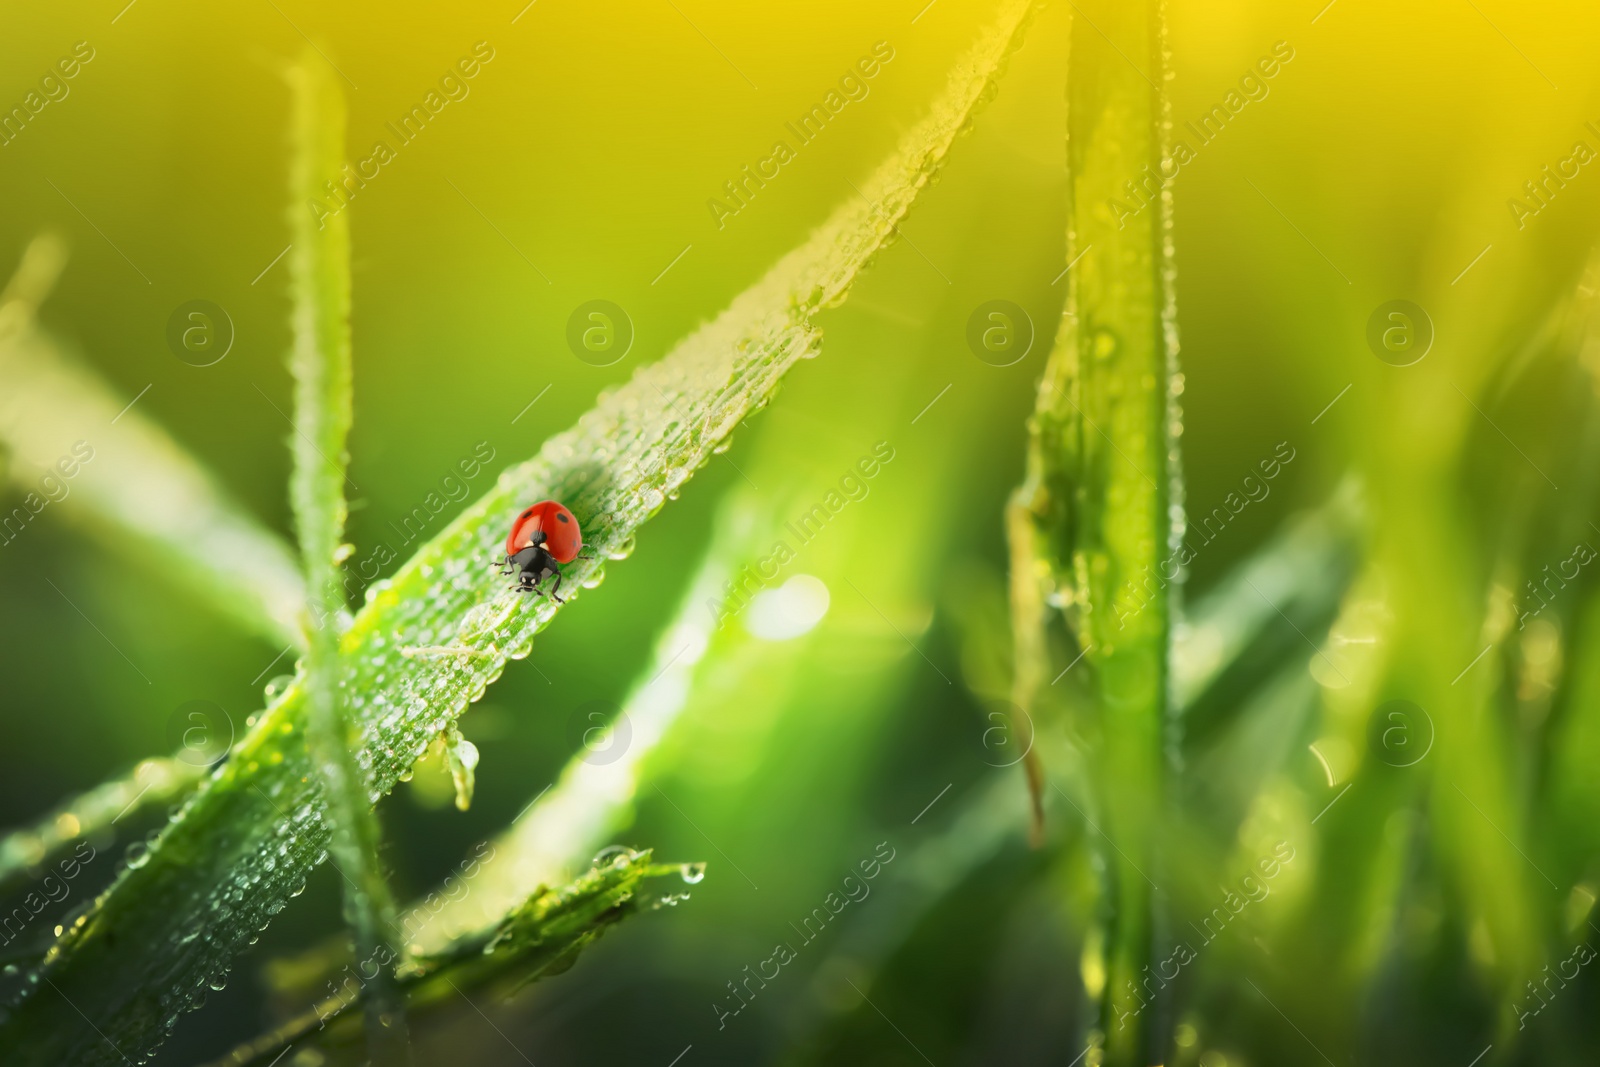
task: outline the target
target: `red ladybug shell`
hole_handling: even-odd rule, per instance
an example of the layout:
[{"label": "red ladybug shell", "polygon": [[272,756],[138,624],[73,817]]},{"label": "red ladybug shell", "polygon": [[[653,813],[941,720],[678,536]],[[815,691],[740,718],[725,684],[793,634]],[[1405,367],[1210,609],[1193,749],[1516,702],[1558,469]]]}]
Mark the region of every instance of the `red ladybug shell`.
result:
[{"label": "red ladybug shell", "polygon": [[509,557],[528,547],[533,533],[541,530],[547,535],[543,548],[559,563],[569,563],[577,557],[583,545],[579,524],[571,512],[558,502],[546,500],[528,507],[515,518],[506,542],[506,553]]}]

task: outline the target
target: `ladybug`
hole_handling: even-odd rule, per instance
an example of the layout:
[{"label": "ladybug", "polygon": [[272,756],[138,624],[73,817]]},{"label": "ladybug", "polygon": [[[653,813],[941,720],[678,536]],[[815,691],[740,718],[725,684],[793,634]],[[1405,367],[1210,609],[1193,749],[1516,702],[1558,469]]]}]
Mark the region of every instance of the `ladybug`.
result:
[{"label": "ladybug", "polygon": [[576,518],[566,507],[557,502],[548,500],[531,505],[516,516],[506,540],[504,558],[499,564],[503,575],[516,574],[518,591],[539,592],[539,586],[547,576],[554,575],[555,583],[550,593],[558,603],[565,603],[557,594],[563,575],[558,565],[573,562],[583,550],[582,535]]}]

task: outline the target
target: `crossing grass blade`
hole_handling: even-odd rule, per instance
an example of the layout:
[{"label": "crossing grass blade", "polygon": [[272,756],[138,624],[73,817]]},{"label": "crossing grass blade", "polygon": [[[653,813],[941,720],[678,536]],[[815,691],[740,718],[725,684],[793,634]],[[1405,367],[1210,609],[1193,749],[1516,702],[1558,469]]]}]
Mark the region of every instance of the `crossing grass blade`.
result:
[{"label": "crossing grass blade", "polygon": [[1127,182],[1159,170],[1168,153],[1163,6],[1157,0],[1123,3],[1085,1],[1075,7],[1068,76],[1069,274],[1067,303],[1033,414],[1026,477],[1010,505],[1013,623],[1017,652],[1015,702],[1030,716],[1045,685],[1068,662],[1050,663],[1049,627],[1059,604],[1073,644],[1092,672],[1088,728],[1096,741],[1096,799],[1104,821],[1106,959],[1102,1028],[1107,1035],[1106,1063],[1162,1063],[1166,1012],[1140,1009],[1136,983],[1162,933],[1157,896],[1169,760],[1176,752],[1170,661],[1183,502],[1177,447],[1180,419],[1169,190],[1159,188],[1143,211],[1125,204]]},{"label": "crossing grass blade", "polygon": [[[635,914],[679,902],[685,894],[652,894],[648,883],[656,879],[680,877],[688,865],[652,863],[650,851],[619,853],[563,886],[538,888],[482,933],[452,941],[431,952],[410,957],[398,976],[399,987],[418,1016],[480,993],[499,999],[529,983],[561,973],[575,963],[581,952],[617,923]],[[210,1067],[246,1067],[273,1062],[304,1039],[316,1035],[319,1055],[355,1047],[358,1035],[349,1022],[349,1009],[365,1003],[369,988],[347,967],[311,1009],[215,1061]]]},{"label": "crossing grass blade", "polygon": [[[35,510],[43,512],[45,498],[61,492],[41,521],[63,518],[81,526],[110,550],[145,565],[192,594],[221,617],[280,645],[300,643],[304,584],[289,546],[228,498],[209,472],[147,415],[149,397],[121,395],[39,326],[35,316],[67,258],[59,239],[46,235],[31,242],[15,275],[0,297],[0,450],[8,455],[2,472],[23,498],[0,519],[0,541],[21,536]],[[62,479],[57,465],[65,460],[74,473]],[[49,475],[60,488],[40,484]]]},{"label": "crossing grass blade", "polygon": [[[636,531],[699,469],[742,420],[768,403],[786,372],[821,347],[812,315],[845,299],[854,280],[889,239],[994,87],[1036,8],[1029,0],[1011,0],[955,68],[942,95],[874,174],[819,228],[717,317],[599,403],[572,429],[548,441],[536,457],[504,472],[495,487],[454,520],[388,581],[377,583],[339,643],[348,712],[361,740],[355,754],[374,801],[390,790],[428,746],[515,659],[522,658],[561,605],[510,595],[488,568],[500,550],[505,516],[529,501],[553,497],[569,505],[602,557],[626,557]],[[236,956],[327,857],[330,830],[306,753],[307,687],[304,674],[266,710],[220,769],[143,855],[59,939],[23,998],[0,1022],[0,1039],[22,1064],[117,1064],[158,1044],[209,987],[224,982]],[[582,560],[568,572],[578,586],[598,585],[606,563]]]},{"label": "crossing grass blade", "polygon": [[337,173],[344,159],[345,109],[341,91],[326,63],[309,48],[288,74],[292,95],[290,198],[287,218],[294,238],[290,264],[293,342],[289,361],[295,385],[290,494],[308,587],[307,646],[303,680],[306,747],[323,802],[331,858],[341,874],[345,911],[363,970],[373,970],[364,1004],[369,1052],[377,1067],[407,1063],[404,999],[394,984],[393,963],[399,956],[397,911],[378,856],[381,834],[365,777],[353,754],[361,736],[351,727],[339,641],[347,620],[339,563],[346,522],[347,443],[353,416],[350,310],[351,293],[349,215],[343,211],[323,220],[306,208],[320,195],[326,175]]}]

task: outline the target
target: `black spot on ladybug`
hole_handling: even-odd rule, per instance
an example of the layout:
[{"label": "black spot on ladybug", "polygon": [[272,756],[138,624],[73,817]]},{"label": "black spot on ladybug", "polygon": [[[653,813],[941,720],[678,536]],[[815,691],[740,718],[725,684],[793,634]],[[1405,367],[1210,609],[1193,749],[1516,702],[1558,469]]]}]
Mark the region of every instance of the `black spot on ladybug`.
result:
[{"label": "black spot on ladybug", "polygon": [[560,522],[564,523],[568,523],[569,521],[568,517],[564,514],[558,514],[557,518]]}]

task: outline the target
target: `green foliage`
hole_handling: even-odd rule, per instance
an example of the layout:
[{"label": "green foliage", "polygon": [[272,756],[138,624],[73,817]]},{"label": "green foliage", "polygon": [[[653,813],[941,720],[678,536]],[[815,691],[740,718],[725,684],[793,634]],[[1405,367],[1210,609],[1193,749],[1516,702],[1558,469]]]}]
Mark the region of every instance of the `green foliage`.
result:
[{"label": "green foliage", "polygon": [[455,936],[488,929],[519,900],[530,882],[550,882],[585,863],[624,826],[645,778],[645,765],[674,730],[692,702],[701,662],[729,663],[743,635],[741,627],[720,626],[706,605],[714,602],[731,576],[769,546],[775,523],[764,517],[753,495],[734,490],[720,507],[718,528],[671,621],[663,627],[652,658],[636,678],[616,717],[626,726],[620,736],[614,721],[595,737],[585,733],[585,744],[570,758],[555,782],[531,799],[526,809],[500,834],[475,877],[472,892],[426,907],[419,903],[410,914],[421,928],[410,944],[425,950]]},{"label": "green foliage", "polygon": [[[1349,290],[1409,291],[1436,315],[1440,346],[1418,367],[1391,367],[1309,309],[1361,318],[1315,285],[1278,320],[1270,286],[1222,330],[1209,318],[1246,288],[1253,256],[1290,270],[1225,202],[1184,235],[1223,220],[1233,274],[1185,276],[1186,343],[1200,342],[1199,434],[1182,465],[1168,187],[1142,182],[1138,211],[1116,208],[1145,166],[1164,173],[1167,79],[1160,5],[1081,1],[1054,12],[1074,27],[1035,82],[1067,77],[1067,200],[1065,309],[1035,395],[1023,398],[1038,358],[1004,377],[945,359],[971,284],[1004,290],[988,247],[1013,260],[1022,242],[973,241],[945,296],[866,300],[830,318],[989,94],[1033,7],[1013,2],[952,77],[948,94],[861,191],[727,309],[516,466],[347,617],[338,590],[350,397],[348,214],[292,213],[296,426],[291,494],[307,583],[280,539],[237,510],[136,404],[79,368],[33,322],[61,256],[38,242],[0,303],[0,374],[28,417],[5,421],[6,478],[23,491],[81,424],[110,426],[80,489],[58,507],[256,633],[304,644],[298,675],[208,780],[178,761],[152,761],[0,841],[0,888],[17,898],[70,845],[143,832],[117,817],[188,798],[173,821],[48,948],[50,919],[7,947],[4,962],[40,966],[0,1026],[7,1064],[142,1061],[329,858],[358,936],[268,964],[277,1007],[313,1005],[221,1062],[361,1064],[364,1012],[409,1023],[468,1062],[498,1062],[453,1025],[529,982],[564,970],[613,923],[664,902],[648,890],[699,873],[625,850],[590,870],[595,847],[622,834],[701,843],[730,859],[675,923],[639,924],[628,952],[590,953],[557,1011],[540,988],[519,999],[542,1033],[596,1059],[612,1053],[622,1020],[683,1062],[1262,1064],[1582,1064],[1595,1058],[1591,975],[1561,972],[1598,929],[1600,622],[1593,572],[1551,574],[1600,534],[1600,279],[1594,268],[1552,308],[1545,293],[1571,280],[1547,216],[1464,275],[1449,233],[1426,256],[1453,264],[1414,272],[1380,240],[1386,267]],[[661,526],[676,573],[614,613],[575,617],[551,643],[552,698],[509,678],[491,705],[459,721],[560,608],[507,594],[490,572],[509,512],[541,496],[563,499],[610,562],[819,344],[823,324],[879,359],[832,360],[741,461],[734,490]],[[409,777],[420,752],[465,730],[496,761],[472,818],[519,809],[459,898],[455,876],[407,910],[403,947],[381,875],[371,806]],[[906,457],[797,557],[749,582],[763,598],[799,572],[833,594],[824,624],[803,640],[771,638],[720,597],[855,459],[854,425],[891,426]],[[901,853],[715,1042],[699,998],[840,885],[837,867],[869,831]],[[1183,465],[1200,485],[1237,482],[1211,464],[1284,429],[1307,456],[1194,571],[1198,595],[1182,594]],[[292,199],[303,199],[341,161],[330,70],[306,66]],[[1302,413],[1268,382],[1244,419],[1231,399],[1281,329],[1310,406]],[[1021,407],[1031,406],[1023,479],[1008,508],[1009,605],[995,570],[996,467],[1015,457]],[[571,675],[621,709],[612,733],[569,757]],[[1346,262],[1319,217],[1284,200],[1285,236]],[[1175,188],[1215,208],[1206,172],[1251,149],[1235,131]],[[994,734],[1030,741],[1031,841],[1016,764],[991,759]],[[989,166],[1022,170],[1029,143],[998,114]],[[385,814],[414,830],[444,801],[420,789]],[[431,832],[395,866],[425,872],[455,843]],[[1286,77],[1252,95],[1245,122],[1294,104]],[[1448,214],[1430,201],[1397,230],[1385,204],[1383,240]],[[594,589],[609,563],[573,566],[562,593]],[[176,515],[139,504],[147,485],[186,501]],[[1502,175],[1490,167],[1469,192],[1496,207]],[[986,226],[990,205],[964,205],[955,234]],[[1230,383],[1212,344],[1251,353]],[[1318,15],[1319,47],[1336,40],[1342,4]],[[657,995],[644,1011],[609,996],[622,984]],[[470,794],[472,760],[454,748],[457,796]],[[1202,239],[1180,249],[1214,269],[1222,257]],[[677,1034],[680,994],[704,1028]],[[1004,695],[1022,715],[993,729]],[[681,599],[653,625],[661,590]]]},{"label": "green foliage", "polygon": [[62,803],[28,829],[17,830],[0,839],[0,894],[16,889],[35,870],[45,865],[80,840],[103,840],[112,836],[115,821],[181,799],[199,783],[204,767],[181,759],[159,758],[141,761],[126,777],[112,780]]},{"label": "green foliage", "polygon": [[[412,1011],[426,1014],[467,996],[462,989],[482,989],[494,998],[504,998],[529,983],[561,973],[575,963],[580,953],[618,922],[638,912],[676,903],[680,896],[647,894],[647,880],[684,876],[690,866],[652,863],[650,851],[621,851],[610,856],[567,885],[553,888],[541,886],[484,933],[459,939],[433,953],[408,957],[397,978]],[[317,1033],[323,1052],[349,1051],[358,1035],[346,1015],[352,1006],[365,1003],[372,990],[367,966],[346,966],[327,986],[334,991],[319,1001],[311,1010],[232,1052],[214,1066],[240,1067],[278,1057],[301,1040]]]},{"label": "green foliage", "polygon": [[[1111,931],[1105,974],[1105,1013],[1111,1063],[1150,1062],[1161,1042],[1162,1012],[1152,1011],[1132,1030],[1109,1025],[1124,1012],[1161,927],[1151,877],[1160,878],[1172,712],[1169,652],[1176,603],[1175,562],[1184,527],[1177,440],[1181,424],[1170,232],[1170,198],[1163,192],[1158,208],[1122,218],[1111,211],[1129,177],[1167,158],[1163,7],[1150,3],[1085,3],[1074,23],[1068,84],[1069,290],[1055,346],[1043,375],[1031,430],[1027,477],[1012,504],[1013,619],[1018,638],[1018,704],[1029,710],[1052,679],[1081,653],[1092,673],[1092,730],[1096,739],[1096,807],[1103,813],[1107,878],[1105,919]],[[1075,649],[1058,663],[1050,662],[1046,630],[1054,604],[1062,607]],[[1131,59],[1105,41],[1138,42]]]},{"label": "green foliage", "polygon": [[[1286,647],[1278,617],[1255,590],[1271,595],[1308,632],[1325,632],[1348,590],[1360,549],[1361,509],[1348,485],[1322,508],[1301,517],[1193,603],[1173,636],[1173,689],[1184,731],[1185,755],[1197,771],[1182,778],[1183,804],[1207,813],[1194,830],[1208,835],[1218,823],[1230,833],[1281,764],[1263,761],[1262,748],[1240,722],[1250,710],[1285,719],[1286,702],[1272,684],[1284,672],[1294,673],[1303,644]],[[871,972],[873,1003],[942,1002],[946,989],[963,989],[1003,952],[1008,920],[1026,930],[1041,955],[1082,951],[1055,929],[1040,930],[1041,916],[1060,924],[1074,909],[1060,907],[1059,898],[1080,892],[1080,879],[1065,876],[1085,848],[1098,848],[1092,828],[1080,819],[1051,818],[1046,846],[1029,859],[1013,779],[999,775],[964,805],[948,829],[919,846],[904,864],[910,875],[894,889],[893,918],[836,948],[833,959]],[[833,1063],[847,1056],[860,1063],[898,1054],[903,1047],[866,1001],[840,1001],[816,1025],[796,1063]],[[949,1019],[943,1047],[922,1037],[919,1047],[937,1063],[963,1055],[965,1031],[978,1026],[972,995],[939,1008]],[[1074,991],[1054,989],[1052,1018],[1037,1022],[1048,1038],[1083,1052],[1090,1044],[1060,1003],[1080,999]],[[962,642],[969,657],[996,639],[993,621],[969,610],[985,591],[965,595]],[[1049,770],[1057,782],[1087,773],[1078,762],[1062,768],[1053,753]],[[1305,699],[1292,728],[1303,728],[1312,708]]]},{"label": "green foliage", "polygon": [[[339,563],[346,519],[347,441],[352,420],[349,216],[341,211],[325,221],[304,208],[320,195],[325,175],[337,173],[345,157],[345,108],[334,74],[309,46],[289,75],[293,99],[288,221],[294,238],[290,266],[293,314],[293,345],[289,363],[295,384],[290,493],[307,581],[308,609],[304,678],[306,747],[323,799],[332,860],[343,876],[345,905],[361,961],[392,961],[397,955],[398,929],[394,903],[378,857],[381,833],[364,776],[353,754],[361,739],[349,719],[339,643],[347,617]],[[378,962],[366,1004],[368,1037],[375,1064],[405,1063],[404,1006],[387,962]]]},{"label": "green foliage", "polygon": [[10,404],[0,422],[0,447],[11,456],[4,472],[21,493],[38,492],[40,475],[73,458],[72,447],[79,439],[92,451],[92,459],[77,466],[68,495],[51,504],[111,552],[148,563],[224,617],[279,644],[303,642],[300,619],[304,598],[303,582],[289,547],[227,497],[210,473],[140,409],[139,396],[123,396],[73,358],[35,320],[35,311],[51,290],[66,257],[60,240],[47,236],[34,239],[0,300],[0,372]]},{"label": "green foliage", "polygon": [[[515,659],[528,655],[534,634],[551,620],[560,606],[548,599],[527,605],[488,571],[501,546],[503,517],[528,500],[559,498],[578,516],[590,544],[615,559],[628,555],[636,529],[672,497],[744,418],[767,403],[785,373],[821,344],[811,316],[843,300],[855,278],[890,237],[978,107],[992,96],[995,79],[1020,40],[1033,4],[1013,1],[953,74],[944,95],[895,152],[829,220],[718,316],[597,405],[575,428],[546,442],[536,458],[505,471],[494,489],[452,522],[389,580],[375,587],[339,643],[347,713],[362,738],[355,757],[375,796],[388,792],[435,738]],[[184,1012],[225,981],[234,957],[303,885],[308,872],[327,857],[330,833],[307,753],[308,701],[327,682],[303,675],[272,705],[137,865],[131,865],[53,947],[33,985],[61,994],[27,996],[0,1025],[0,1038],[23,1063],[113,1063],[158,1043]],[[324,540],[333,503],[319,496],[302,505]],[[581,562],[568,573],[585,587],[599,584],[603,562]]]}]

